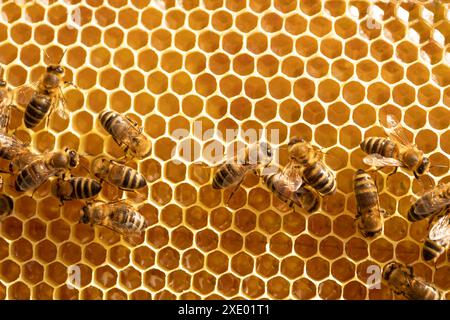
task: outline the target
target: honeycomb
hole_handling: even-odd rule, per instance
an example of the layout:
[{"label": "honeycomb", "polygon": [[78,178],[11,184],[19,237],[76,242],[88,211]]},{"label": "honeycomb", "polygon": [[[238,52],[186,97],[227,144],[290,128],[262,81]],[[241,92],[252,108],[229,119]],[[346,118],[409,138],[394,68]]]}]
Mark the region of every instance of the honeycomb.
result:
[{"label": "honeycomb", "polygon": [[[209,0],[40,0],[34,1],[1,1],[0,62],[5,70],[4,78],[12,88],[36,81],[46,65],[59,60],[65,50],[66,80],[77,84],[64,90],[71,119],[51,118],[47,128],[42,124],[30,131],[22,124],[23,112],[15,109],[9,129],[41,153],[68,146],[79,151],[85,162],[101,154],[119,158],[124,153],[98,124],[97,115],[107,108],[129,115],[142,125],[154,148],[149,159],[131,162],[150,181],[143,193],[149,200],[135,203],[150,225],[145,235],[133,243],[107,229],[78,224],[81,200],[60,207],[46,184],[33,195],[16,193],[7,174],[4,192],[14,198],[15,212],[0,223],[0,299],[399,299],[383,283],[379,289],[368,289],[368,266],[383,266],[392,260],[412,265],[416,274],[433,283],[450,298],[450,268],[448,251],[435,264],[422,261],[421,244],[427,232],[427,222],[408,223],[405,216],[412,199],[424,189],[409,173],[401,170],[388,177],[384,171],[376,173],[383,208],[393,215],[386,219],[383,234],[374,240],[364,239],[356,229],[352,176],[357,168],[366,168],[359,144],[364,137],[385,135],[378,122],[382,111],[398,116],[417,145],[439,166],[430,170],[434,182],[449,181],[450,122],[450,13],[447,1],[417,1]],[[245,141],[244,129],[258,130],[276,148],[285,145],[290,137],[302,135],[328,152],[327,163],[337,176],[337,194],[324,198],[319,212],[307,216],[302,210],[293,211],[265,188],[256,176],[249,174],[227,204],[230,192],[211,189],[212,169],[202,164],[204,150],[215,143],[225,149]],[[100,198],[107,201],[119,196],[135,199],[135,195],[104,185]],[[79,286],[68,286],[69,268],[77,265],[81,274]],[[200,151],[195,159],[172,149],[188,144]],[[237,129],[235,142],[223,141],[225,129]],[[280,164],[287,163],[287,150],[280,147]],[[271,132],[279,132],[279,141],[271,141]],[[202,136],[194,124],[211,133]],[[86,175],[81,169],[74,174]]]}]

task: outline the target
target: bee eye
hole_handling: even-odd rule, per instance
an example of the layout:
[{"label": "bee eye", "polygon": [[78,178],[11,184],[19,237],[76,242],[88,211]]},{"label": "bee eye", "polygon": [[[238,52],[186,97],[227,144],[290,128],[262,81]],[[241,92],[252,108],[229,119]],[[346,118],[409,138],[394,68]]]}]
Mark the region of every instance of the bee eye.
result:
[{"label": "bee eye", "polygon": [[7,85],[6,81],[2,80],[0,80],[0,85],[1,87],[5,87]]},{"label": "bee eye", "polygon": [[55,69],[56,72],[61,74],[64,73],[64,69],[60,66],[57,66]]}]

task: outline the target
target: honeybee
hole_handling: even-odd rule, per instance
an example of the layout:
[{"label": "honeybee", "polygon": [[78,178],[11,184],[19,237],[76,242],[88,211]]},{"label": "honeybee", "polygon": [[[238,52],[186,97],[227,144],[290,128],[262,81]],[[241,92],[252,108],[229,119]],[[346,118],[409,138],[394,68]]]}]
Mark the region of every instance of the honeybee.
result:
[{"label": "honeybee", "polygon": [[379,167],[391,166],[395,167],[395,172],[399,166],[412,171],[417,179],[428,172],[430,168],[430,161],[418,147],[410,142],[405,133],[404,129],[396,118],[392,114],[387,114],[387,125],[383,127],[389,138],[373,137],[368,138],[361,142],[360,146],[363,151],[368,154],[362,161],[368,165]]},{"label": "honeybee", "polygon": [[63,81],[65,70],[60,64],[65,53],[65,51],[57,65],[48,65],[45,71],[37,82],[31,85],[32,93],[31,97],[27,103],[25,108],[24,123],[27,128],[35,128],[46,116],[48,112],[49,114],[47,122],[52,112],[56,111],[59,116],[64,119],[68,119],[68,115],[65,109],[66,103],[62,90],[62,86],[71,83]]},{"label": "honeybee", "polygon": [[361,233],[365,237],[373,237],[377,236],[382,232],[383,226],[383,216],[387,215],[385,210],[381,208],[377,188],[374,181],[368,172],[367,174],[364,170],[358,169],[354,176],[354,191],[356,200],[357,212],[356,218],[358,219],[358,227]]},{"label": "honeybee", "polygon": [[29,150],[29,145],[23,142],[15,136],[11,135],[11,136],[1,133],[0,134],[0,158],[8,160],[12,160],[17,159],[20,157],[26,157],[32,153],[30,149]]},{"label": "honeybee", "polygon": [[76,151],[71,149],[66,148],[64,151],[58,151],[49,153],[46,155],[40,156],[20,170],[15,181],[15,189],[18,191],[26,191],[32,189],[36,189],[52,176],[62,176],[66,171],[76,167],[79,162],[79,157]]},{"label": "honeybee", "polygon": [[285,175],[288,176],[292,184],[297,185],[301,185],[302,181],[309,185],[319,192],[322,195],[326,195],[333,194],[336,189],[336,183],[334,175],[326,165],[322,162],[323,153],[308,142],[302,138],[294,137],[288,142],[288,150],[290,161],[285,168]]},{"label": "honeybee", "polygon": [[2,79],[3,73],[3,68],[0,67],[1,72],[0,77],[0,133],[5,135],[8,131],[9,124],[11,116],[11,108],[14,106],[13,101],[14,100],[13,95],[13,91],[7,87],[7,82]]},{"label": "honeybee", "polygon": [[431,228],[429,232],[428,236],[424,242],[423,246],[422,255],[425,261],[433,260],[439,257],[450,245],[450,206],[444,210],[443,214],[439,216],[433,224],[430,223]]},{"label": "honeybee", "polygon": [[99,114],[99,118],[100,122],[106,131],[111,135],[118,145],[125,146],[125,154],[129,153],[139,159],[143,159],[149,156],[152,148],[151,143],[142,132],[142,127],[139,127],[138,124],[129,118],[113,111],[107,111],[105,110]]},{"label": "honeybee", "polygon": [[280,199],[285,202],[288,206],[292,208],[296,205],[304,209],[306,212],[311,213],[317,211],[320,206],[320,198],[316,191],[312,188],[304,184],[295,189],[289,182],[287,178],[279,168],[271,170],[269,169],[267,174],[262,174],[263,180],[268,189],[274,193]]},{"label": "honeybee", "polygon": [[100,157],[95,159],[92,163],[92,168],[91,172],[98,178],[106,182],[119,188],[120,189],[129,191],[142,188],[146,186],[147,184],[145,177],[136,170],[132,168],[117,162],[113,160],[107,159],[103,157]]},{"label": "honeybee", "polygon": [[394,293],[402,295],[411,300],[440,300],[443,298],[443,294],[437,289],[435,287],[424,280],[414,275],[412,267],[402,265],[396,262],[392,262],[384,267],[383,273],[383,277],[387,282],[389,286],[393,291]]},{"label": "honeybee", "polygon": [[408,220],[413,222],[418,221],[437,214],[444,208],[450,204],[450,181],[449,183],[437,185],[435,188],[429,191],[422,196],[413,203],[408,212]]},{"label": "honeybee", "polygon": [[[4,194],[1,194],[0,197],[0,220],[8,216],[12,213],[14,205],[13,202],[12,198]],[[0,177],[0,189],[4,188],[3,187],[3,179],[4,178]]]},{"label": "honeybee", "polygon": [[86,199],[95,197],[101,190],[101,184],[95,180],[87,178],[81,177],[72,177],[68,179],[63,178],[59,177],[52,182],[52,194],[56,197],[60,199],[61,203],[64,201],[80,199]]},{"label": "honeybee", "polygon": [[230,196],[230,198],[242,182],[246,174],[251,171],[256,171],[258,168],[266,166],[272,161],[272,150],[270,145],[264,141],[259,143],[255,143],[247,147],[245,147],[241,153],[232,159],[232,161],[227,161],[219,166],[213,177],[212,186],[215,189],[223,189],[231,187],[235,187]]},{"label": "honeybee", "polygon": [[81,210],[82,214],[80,218],[81,223],[93,225],[100,225],[110,229],[121,234],[127,235],[134,234],[140,234],[145,231],[148,225],[144,217],[130,205],[122,201],[107,203],[100,202],[88,203]]}]

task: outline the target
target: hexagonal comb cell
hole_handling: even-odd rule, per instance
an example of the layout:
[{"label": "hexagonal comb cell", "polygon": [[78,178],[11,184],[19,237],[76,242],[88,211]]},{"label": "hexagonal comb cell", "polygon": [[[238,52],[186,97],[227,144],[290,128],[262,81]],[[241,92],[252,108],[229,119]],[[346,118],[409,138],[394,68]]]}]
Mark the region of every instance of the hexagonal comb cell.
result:
[{"label": "hexagonal comb cell", "polygon": [[[0,221],[0,299],[394,299],[394,295],[384,283],[379,290],[368,290],[365,271],[369,265],[381,266],[393,260],[414,266],[415,271],[450,296],[448,259],[440,258],[435,269],[421,260],[421,249],[427,234],[428,221],[409,223],[406,215],[413,199],[429,186],[448,179],[450,82],[448,65],[449,15],[444,4],[376,2],[372,5],[363,1],[207,0],[203,1],[87,0],[80,8],[79,27],[70,29],[72,2],[28,3],[22,7],[10,1],[1,4],[0,41],[0,61],[5,71],[1,74],[11,89],[37,81],[47,65],[57,63],[66,49],[61,65],[65,68],[64,80],[76,85],[62,88],[69,119],[63,119],[55,114],[31,131],[24,126],[22,108],[13,108],[8,132],[24,140],[34,152],[44,153],[68,147],[77,150],[83,160],[73,175],[89,176],[87,170],[96,156],[123,157],[123,151],[95,120],[100,112],[110,109],[128,116],[139,125],[154,147],[151,155],[144,159],[125,159],[147,179],[148,187],[140,193],[122,192],[104,182],[98,201],[116,201],[122,197],[134,203],[149,225],[137,244],[105,228],[98,229],[79,223],[82,200],[60,207],[47,182],[32,195],[14,191],[14,178],[3,174],[3,192],[13,200],[14,212]],[[294,136],[304,137],[320,149],[325,162],[336,176],[337,193],[323,197],[317,213],[306,215],[302,208],[290,207],[266,188],[257,174],[248,174],[236,190],[216,190],[210,185],[216,170],[202,162],[212,162],[207,150],[230,150],[242,140],[250,143],[247,130],[272,144],[275,160],[285,165],[289,160],[287,141]],[[359,142],[368,137],[386,135],[380,123],[383,112],[394,113],[408,132],[408,137],[432,162],[427,176],[416,180],[407,170],[380,170],[374,174],[382,207],[388,212],[381,235],[374,239],[362,238],[355,221],[356,205],[353,193],[353,173],[358,169],[367,169]],[[68,265],[81,265],[83,283],[80,289],[67,289],[65,284]],[[9,163],[2,158],[0,165],[6,171]]]}]

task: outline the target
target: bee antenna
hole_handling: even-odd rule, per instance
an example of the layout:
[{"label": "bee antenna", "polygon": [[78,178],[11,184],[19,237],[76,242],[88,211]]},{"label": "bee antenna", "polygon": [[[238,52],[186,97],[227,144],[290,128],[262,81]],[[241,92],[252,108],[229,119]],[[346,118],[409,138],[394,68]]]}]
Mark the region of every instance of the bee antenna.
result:
[{"label": "bee antenna", "polygon": [[50,57],[46,49],[43,50],[45,55],[48,59],[50,62]]},{"label": "bee antenna", "polygon": [[63,53],[59,61],[58,60],[58,65],[61,65],[59,64],[63,61],[62,60],[64,57],[68,49],[66,48],[63,52]]}]

